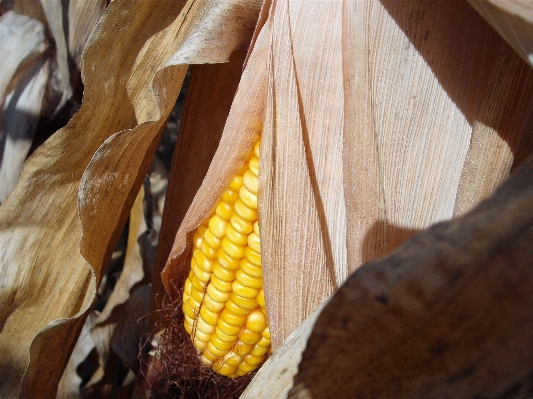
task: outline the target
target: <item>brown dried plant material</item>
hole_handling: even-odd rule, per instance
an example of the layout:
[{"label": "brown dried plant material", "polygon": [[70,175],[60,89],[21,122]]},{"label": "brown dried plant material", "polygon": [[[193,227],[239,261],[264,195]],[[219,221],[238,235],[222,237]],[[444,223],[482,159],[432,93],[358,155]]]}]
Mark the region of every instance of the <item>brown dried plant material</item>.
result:
[{"label": "brown dried plant material", "polygon": [[[385,255],[416,233],[432,224],[464,213],[492,192],[507,176],[533,115],[533,72],[475,11],[463,1],[389,1],[381,0],[312,2],[297,0],[272,0],[261,15],[268,18],[257,38],[220,144],[209,171],[178,232],[163,278],[168,290],[170,278],[182,279],[188,269],[186,238],[210,210],[219,192],[241,159],[246,146],[235,136],[248,134],[231,118],[249,119],[245,111],[254,108],[258,95],[245,77],[248,69],[260,80],[266,67],[267,77],[262,141],[259,203],[265,290],[274,348],[278,347],[285,338],[362,263]],[[253,103],[244,108],[239,101],[239,92],[250,93]]]},{"label": "brown dried plant material", "polygon": [[438,224],[416,236],[389,257],[366,264],[351,276],[325,307],[314,326],[288,397],[301,399],[329,397],[460,398],[530,398],[533,393],[533,313],[533,270],[531,266],[533,230],[533,156],[493,196],[462,217]]},{"label": "brown dried plant material", "polygon": [[161,317],[158,322],[165,329],[158,341],[158,345],[155,349],[149,381],[150,390],[146,397],[162,399],[181,398],[186,399],[190,398],[207,399],[223,398],[227,399],[238,398],[249,383],[254,374],[234,379],[225,377],[204,366],[200,360],[196,350],[190,341],[190,337],[183,325],[184,321],[181,298],[182,291],[176,286],[175,290],[178,300],[164,304],[161,310]]},{"label": "brown dried plant material", "polygon": [[[83,56],[84,104],[66,127],[60,130],[28,159],[18,183],[8,200],[0,208],[0,237],[3,244],[1,249],[0,342],[2,380],[0,384],[0,396],[8,398],[19,396],[41,398],[54,396],[60,376],[83,324],[85,313],[93,299],[97,286],[144,177],[159,138],[161,128],[177,97],[187,66],[164,66],[186,38],[180,28],[186,23],[188,33],[201,35],[204,27],[210,24],[209,12],[199,13],[203,19],[190,10],[192,1],[119,1],[109,6],[90,39]],[[222,46],[211,62],[226,61],[234,48]],[[249,24],[234,24],[228,28],[236,32],[254,25],[253,19]],[[210,11],[210,1],[195,1],[194,6]]]},{"label": "brown dried plant material", "polygon": [[488,0],[484,1],[476,0],[467,0],[514,49],[532,68],[533,66],[533,5],[527,0]]}]

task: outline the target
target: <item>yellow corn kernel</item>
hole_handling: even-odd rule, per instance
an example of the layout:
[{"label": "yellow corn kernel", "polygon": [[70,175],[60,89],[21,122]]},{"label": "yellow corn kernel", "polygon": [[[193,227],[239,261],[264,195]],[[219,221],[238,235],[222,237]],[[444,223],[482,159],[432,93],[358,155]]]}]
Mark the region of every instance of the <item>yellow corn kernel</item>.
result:
[{"label": "yellow corn kernel", "polygon": [[215,333],[218,338],[224,341],[233,342],[237,340],[237,335],[229,335],[221,331],[219,327],[217,326],[216,330],[215,328]]},{"label": "yellow corn kernel", "polygon": [[235,273],[236,281],[237,281],[244,286],[258,290],[262,289],[262,279],[259,277],[254,277],[249,275],[241,268]]},{"label": "yellow corn kernel", "polygon": [[239,199],[249,208],[254,209],[252,210],[257,210],[257,196],[249,191],[245,186],[244,187],[243,185],[239,191]]},{"label": "yellow corn kernel", "polygon": [[245,343],[239,340],[234,344],[233,349],[234,353],[235,353],[240,356],[245,356],[249,354],[253,349],[253,346]]},{"label": "yellow corn kernel", "polygon": [[222,239],[225,235],[225,230],[227,222],[222,219],[217,215],[215,215],[210,219],[209,224],[209,228],[214,236],[220,239]]},{"label": "yellow corn kernel", "polygon": [[253,230],[253,224],[241,218],[237,213],[233,213],[230,219],[230,223],[234,229],[238,232],[242,234],[248,234],[252,232]]},{"label": "yellow corn kernel", "polygon": [[203,350],[202,355],[212,362],[216,361],[218,358],[219,357],[215,355],[208,350],[207,348]]},{"label": "yellow corn kernel", "polygon": [[209,246],[205,240],[201,243],[200,249],[203,254],[209,259],[212,260],[216,260],[217,258],[217,251]]},{"label": "yellow corn kernel", "polygon": [[249,247],[245,247],[245,256],[247,260],[248,260],[253,264],[257,266],[261,266],[261,256],[260,254]]},{"label": "yellow corn kernel", "polygon": [[200,291],[194,288],[194,285],[191,290],[191,297],[189,298],[189,302],[192,298],[193,299],[199,304],[202,302],[203,298],[203,291],[204,290]]},{"label": "yellow corn kernel", "polygon": [[208,309],[213,312],[219,312],[225,307],[225,303],[223,302],[218,302],[212,299],[209,295],[209,294],[204,296],[204,301],[203,299],[202,307],[206,307]]},{"label": "yellow corn kernel", "polygon": [[211,281],[211,285],[210,283],[207,287],[207,295],[214,301],[219,303],[223,303],[227,302],[230,298],[230,293],[219,290],[213,283],[215,282],[213,281],[219,280],[214,276],[212,276]]},{"label": "yellow corn kernel", "polygon": [[267,354],[270,348],[268,347],[264,347],[257,345],[256,345],[252,351],[251,350],[250,355],[258,357],[263,356]]},{"label": "yellow corn kernel", "polygon": [[257,344],[257,345],[262,347],[266,347],[270,349],[271,342],[270,339],[267,339],[263,337]]},{"label": "yellow corn kernel", "polygon": [[244,372],[245,374],[255,370],[258,367],[254,365],[254,366],[247,364],[249,363],[243,362],[239,364],[238,369]]},{"label": "yellow corn kernel", "polygon": [[220,340],[216,335],[212,337],[210,341],[215,348],[220,351],[222,351],[226,353],[233,347],[233,343],[231,342]]},{"label": "yellow corn kernel", "polygon": [[[193,259],[197,262],[196,263],[200,268],[202,270],[205,272],[211,272],[213,267],[214,261],[207,258],[202,251],[198,251]],[[206,232],[211,230],[207,229]],[[192,267],[192,263],[191,261],[191,265]]]},{"label": "yellow corn kernel", "polygon": [[205,356],[202,352],[202,355],[200,357],[201,360],[204,365],[210,367],[214,362],[206,357]]},{"label": "yellow corn kernel", "polygon": [[223,319],[220,319],[218,323],[217,328],[222,332],[228,335],[235,336],[237,336],[240,332],[242,327],[240,326],[235,326],[228,323]]},{"label": "yellow corn kernel", "polygon": [[238,192],[243,183],[243,177],[239,175],[238,175],[234,177],[230,183],[229,186],[230,189],[235,191]]},{"label": "yellow corn kernel", "polygon": [[[257,221],[257,210],[247,207],[243,201],[240,198],[235,201],[234,206],[235,213],[241,217],[244,220],[248,222],[252,222],[253,223],[256,219]],[[253,229],[253,224],[252,227]]]},{"label": "yellow corn kernel", "polygon": [[214,264],[212,274],[222,281],[232,283],[234,279],[235,281],[236,274],[233,270],[229,270],[223,267],[218,263]]},{"label": "yellow corn kernel", "polygon": [[261,278],[262,276],[262,268],[261,266],[257,266],[253,264],[247,259],[246,258],[241,260],[240,265],[240,270],[241,270],[245,273],[253,277]]},{"label": "yellow corn kernel", "polygon": [[258,301],[259,306],[264,307],[266,306],[264,295],[264,290],[262,289],[260,289],[258,293],[257,301]]},{"label": "yellow corn kernel", "polygon": [[203,240],[203,236],[206,229],[207,228],[203,225],[200,225],[196,231],[193,237],[193,244],[196,248],[200,248],[200,246]]},{"label": "yellow corn kernel", "polygon": [[232,366],[228,364],[223,362],[222,359],[218,359],[217,361],[213,363],[213,370],[217,371],[220,374],[228,376],[233,374],[237,371],[237,367],[236,366]]},{"label": "yellow corn kernel", "polygon": [[[206,346],[207,349],[214,355],[218,357],[222,357],[228,352],[231,347],[231,346],[227,349],[229,350],[223,350],[219,349],[214,346],[213,342],[208,342]],[[224,341],[219,341],[222,342]],[[204,349],[206,348],[201,348]]]},{"label": "yellow corn kernel", "polygon": [[[239,260],[243,258],[244,256],[244,249],[245,247],[238,245],[237,245],[231,241],[228,237],[224,237],[222,241],[222,245],[221,246],[225,253],[234,259]],[[238,261],[237,264],[238,266]]]},{"label": "yellow corn kernel", "polygon": [[249,299],[254,299],[256,298],[258,294],[258,290],[256,289],[245,286],[238,281],[236,279],[232,284],[232,292],[241,297]]},{"label": "yellow corn kernel", "polygon": [[255,309],[248,314],[246,324],[246,328],[253,332],[262,333],[267,327],[267,322],[266,318],[263,313],[259,309]]},{"label": "yellow corn kernel", "polygon": [[255,194],[259,193],[258,192],[258,182],[257,177],[252,174],[253,173],[248,170],[244,173],[243,178],[243,183],[246,188],[251,192]]},{"label": "yellow corn kernel", "polygon": [[[208,291],[210,286],[217,290],[221,293],[229,293],[231,290],[231,282],[226,282],[219,279],[215,275],[211,275],[211,284],[208,285]],[[213,299],[218,301],[217,296],[216,298],[213,294],[212,297]],[[221,302],[226,302],[229,297],[224,301],[221,300]]]},{"label": "yellow corn kernel", "polygon": [[244,329],[243,329],[239,335],[239,340],[246,344],[251,345],[253,346],[259,342],[263,336],[262,336],[261,332],[255,332],[246,328]]},{"label": "yellow corn kernel", "polygon": [[233,325],[234,326],[241,327],[245,324],[246,320],[246,316],[238,315],[231,313],[226,307],[221,313],[221,318],[229,324]]},{"label": "yellow corn kernel", "polygon": [[[209,324],[201,317],[197,319],[196,325],[196,329],[206,334],[212,334],[215,330],[215,326]],[[204,308],[205,307],[201,308],[204,309]]]},{"label": "yellow corn kernel", "polygon": [[197,263],[196,264],[193,269],[194,273],[199,280],[205,285],[209,280],[211,276],[211,273],[206,272],[200,269],[200,268]]},{"label": "yellow corn kernel", "polygon": [[246,234],[242,234],[236,231],[233,227],[231,223],[228,223],[226,227],[226,234],[229,239],[234,243],[238,245],[244,246],[247,245],[248,241],[248,237]]},{"label": "yellow corn kernel", "polygon": [[188,296],[192,295],[191,294],[191,288],[192,284],[189,278],[188,278],[185,283],[184,290],[184,294],[186,294]]},{"label": "yellow corn kernel", "polygon": [[211,248],[216,249],[220,248],[221,243],[220,239],[214,236],[210,229],[207,229],[204,234],[204,238],[207,243]]},{"label": "yellow corn kernel", "polygon": [[238,306],[247,309],[252,310],[258,307],[257,299],[255,298],[251,299],[249,298],[245,298],[237,295],[233,292],[231,292],[230,295],[231,300]]},{"label": "yellow corn kernel", "polygon": [[253,232],[248,235],[247,243],[250,247],[253,250],[258,253],[260,253],[260,237],[254,232]]},{"label": "yellow corn kernel", "polygon": [[216,215],[220,217],[222,220],[227,221],[230,219],[232,211],[232,205],[227,203],[224,201],[219,201],[215,209]]},{"label": "yellow corn kernel", "polygon": [[259,159],[259,141],[247,155],[245,164],[231,181],[209,216],[205,218],[194,234],[191,264],[191,269],[185,285],[183,296],[184,327],[190,335],[203,364],[224,375],[235,378],[254,370],[264,361],[270,350],[270,336],[266,315],[262,276],[260,235],[258,220],[257,202]]},{"label": "yellow corn kernel", "polygon": [[214,332],[214,327],[217,325],[219,317],[219,313],[213,312],[203,305],[200,311],[200,318],[205,321],[205,323],[209,324],[209,325],[213,326],[213,331],[210,332]]},{"label": "yellow corn kernel", "polygon": [[226,202],[227,203],[232,204],[238,197],[239,196],[238,191],[229,189],[227,189],[222,195],[222,200]]},{"label": "yellow corn kernel", "polygon": [[240,264],[240,260],[233,257],[229,255],[221,248],[218,252],[217,254],[218,256],[217,260],[220,265],[225,268],[231,270],[235,271],[239,268]]},{"label": "yellow corn kernel", "polygon": [[187,301],[183,303],[182,308],[184,312],[184,314],[194,320],[196,317],[197,316],[188,301]]},{"label": "yellow corn kernel", "polygon": [[258,156],[255,156],[251,158],[249,162],[249,169],[252,173],[254,176],[258,177],[259,161],[257,157]]},{"label": "yellow corn kernel", "polygon": [[206,284],[201,282],[196,275],[197,274],[193,274],[189,279],[191,282],[191,296],[192,294],[192,290],[196,290],[198,292],[203,292]]},{"label": "yellow corn kernel", "polygon": [[262,363],[264,359],[261,355],[261,357],[252,356],[251,354],[243,357],[243,361],[251,366],[256,366]]},{"label": "yellow corn kernel", "polygon": [[229,351],[225,356],[224,355],[223,362],[231,366],[233,366],[237,367],[242,361],[242,357],[236,354],[233,351]]},{"label": "yellow corn kernel", "polygon": [[226,309],[232,313],[238,315],[247,316],[249,312],[249,310],[238,306],[230,299],[225,304]]}]

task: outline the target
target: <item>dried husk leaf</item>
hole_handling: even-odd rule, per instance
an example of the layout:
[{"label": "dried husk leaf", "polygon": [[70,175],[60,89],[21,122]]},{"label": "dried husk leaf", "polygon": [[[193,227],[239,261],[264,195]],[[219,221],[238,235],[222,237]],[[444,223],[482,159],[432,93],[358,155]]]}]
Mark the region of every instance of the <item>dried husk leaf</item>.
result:
[{"label": "dried husk leaf", "polygon": [[529,65],[533,67],[533,6],[528,0],[487,0],[483,1],[477,0],[467,0],[515,50]]},{"label": "dried husk leaf", "polygon": [[487,196],[506,178],[522,138],[528,131],[527,123],[531,120],[533,75],[527,66],[469,6],[462,1],[430,2],[361,1],[345,4],[344,21],[346,50],[344,59],[345,83],[345,183],[348,213],[348,248],[350,271],[365,262],[388,253],[417,231],[437,222],[463,213]]},{"label": "dried husk leaf", "polygon": [[66,2],[55,0],[41,0],[40,2],[49,28],[55,42],[55,59],[57,63],[57,69],[55,70],[54,89],[60,93],[61,97],[58,104],[56,104],[56,110],[60,109],[73,94],[79,71],[82,51],[92,30],[106,7],[106,0],[100,0],[87,1],[81,0],[73,0]]},{"label": "dried husk leaf", "polygon": [[259,136],[258,127],[263,119],[265,105],[266,73],[266,65],[264,61],[267,37],[266,32],[257,39],[254,51],[250,57],[243,73],[220,140],[219,145],[203,181],[190,205],[176,234],[173,246],[162,274],[162,280],[166,290],[169,294],[174,295],[184,282],[190,267],[190,257],[191,243],[187,236],[192,234],[202,221],[211,211],[230,180],[243,165],[247,154],[253,147]]},{"label": "dried husk leaf", "polygon": [[[274,349],[351,273],[365,262],[387,254],[417,232],[439,221],[463,214],[492,192],[507,176],[531,119],[533,100],[533,76],[529,68],[469,6],[460,0],[447,2],[412,2],[406,1],[310,2],[282,0],[272,2],[268,22],[268,86],[262,142],[259,203],[265,290]],[[180,259],[189,259],[185,248],[186,234],[194,229],[208,212],[229,176],[218,160],[217,153],[207,177],[178,233],[172,257],[186,251]],[[169,275],[187,272],[187,261],[171,259],[169,263],[175,272],[162,275],[169,290]],[[225,154],[227,144],[223,136],[220,151],[229,165],[239,164],[240,156]],[[252,53],[263,50],[259,34]],[[241,83],[240,90],[247,90],[246,83]]]},{"label": "dried husk leaf", "polygon": [[0,168],[0,203],[4,201],[15,185],[30,150],[41,112],[44,95],[49,76],[49,61],[43,57],[38,60],[20,79],[14,89],[6,98],[4,108],[0,114],[0,138],[4,141],[0,146],[2,150]]},{"label": "dried husk leaf", "polygon": [[2,72],[0,76],[0,107],[4,107],[4,100],[6,95],[15,87],[18,80],[16,76],[21,76],[39,60],[44,52],[47,48],[45,37],[43,24],[38,21],[16,13],[12,11],[8,11],[0,17],[0,68]]},{"label": "dried husk leaf", "polygon": [[[0,391],[1,397],[53,397],[62,371],[83,324],[85,313],[94,297],[95,290],[147,170],[162,126],[177,97],[187,66],[163,67],[185,38],[179,30],[186,14],[201,33],[202,23],[190,12],[180,14],[185,1],[114,1],[99,22],[85,50],[83,76],[85,87],[84,105],[67,126],[59,131],[30,157],[12,194],[0,208],[0,234],[3,245],[0,255],[2,283],[0,321],[3,328],[0,337],[3,376]],[[79,194],[79,209],[81,224],[78,218],[77,195],[83,173],[84,179]],[[86,258],[80,254],[79,244],[83,232],[82,250]],[[234,48],[226,48],[226,59]],[[213,62],[224,61],[214,57]],[[234,27],[237,32],[243,25]]]},{"label": "dried husk leaf", "polygon": [[[166,292],[162,279],[158,278],[167,261],[179,227],[203,180],[218,146],[231,105],[242,73],[245,50],[235,51],[227,64],[195,65],[190,67],[190,78],[177,141],[171,165],[165,202],[172,205],[164,208],[161,228],[155,260],[151,310],[154,311],[160,308]],[[184,276],[171,278],[178,287],[184,282]],[[151,312],[153,326],[157,320],[160,312]]]},{"label": "dried husk leaf", "polygon": [[389,257],[366,264],[353,274],[328,303],[315,323],[289,397],[294,398],[338,397],[453,398],[490,397],[529,398],[533,392],[533,354],[531,350],[533,319],[531,311],[533,304],[533,282],[531,265],[533,228],[533,156],[490,198],[462,217],[438,224],[416,236]]}]

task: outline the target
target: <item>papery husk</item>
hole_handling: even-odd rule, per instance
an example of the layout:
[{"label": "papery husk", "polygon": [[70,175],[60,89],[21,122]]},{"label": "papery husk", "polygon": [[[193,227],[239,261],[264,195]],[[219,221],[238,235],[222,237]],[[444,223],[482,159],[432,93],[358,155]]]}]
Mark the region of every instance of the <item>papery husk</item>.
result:
[{"label": "papery husk", "polygon": [[266,94],[266,65],[264,61],[267,37],[265,32],[259,36],[255,46],[254,51],[248,60],[226,121],[218,147],[203,181],[189,207],[178,230],[166,265],[161,275],[166,290],[174,299],[176,291],[181,289],[190,270],[190,256],[192,235],[204,218],[209,215],[231,179],[244,164],[247,153],[251,150],[258,139],[264,114]]},{"label": "papery husk", "polygon": [[[525,63],[469,5],[462,1],[415,2],[399,1],[315,2],[280,0],[272,2],[264,29],[268,29],[268,50],[263,49],[263,30],[257,36],[247,69],[251,68],[254,52],[263,52],[263,62],[268,64],[268,79],[260,161],[259,206],[265,293],[274,349],[363,263],[387,254],[418,232],[437,222],[463,214],[489,195],[507,177],[524,136],[529,132],[533,106],[533,73]],[[178,232],[175,245],[163,276],[167,289],[171,289],[170,276],[179,274],[175,281],[183,281],[189,266],[186,238],[214,206],[217,197],[242,158],[242,145],[233,136],[232,117],[241,107],[238,93],[220,145],[209,172]],[[238,91],[251,92],[244,75]],[[229,142],[236,148],[234,153],[228,152]]]},{"label": "papery husk", "polygon": [[529,65],[533,67],[533,6],[528,0],[467,0],[514,49]]},{"label": "papery husk", "polygon": [[[1,266],[1,325],[0,344],[2,376],[0,396],[7,398],[22,396],[37,398],[54,397],[59,379],[83,324],[86,312],[93,300],[96,289],[150,163],[164,123],[177,97],[188,65],[164,66],[186,38],[184,33],[201,35],[211,10],[216,10],[209,1],[143,1],[115,1],[109,6],[90,39],[83,56],[84,104],[66,127],[60,130],[30,157],[13,192],[0,208]],[[246,23],[230,25],[228,34],[253,29],[255,4],[239,1],[233,11],[248,10]],[[240,43],[229,40],[222,45],[210,61],[223,63]],[[193,7],[203,7],[202,12],[195,13]],[[199,47],[198,51],[206,61],[205,52]],[[191,55],[187,62],[195,61]]]},{"label": "papery husk", "polygon": [[328,303],[316,321],[288,397],[301,399],[322,397],[467,398],[479,397],[502,398],[530,398],[533,393],[533,314],[533,270],[531,266],[533,230],[533,156],[496,193],[464,216],[438,224],[418,235],[388,257],[366,264],[353,274]]}]

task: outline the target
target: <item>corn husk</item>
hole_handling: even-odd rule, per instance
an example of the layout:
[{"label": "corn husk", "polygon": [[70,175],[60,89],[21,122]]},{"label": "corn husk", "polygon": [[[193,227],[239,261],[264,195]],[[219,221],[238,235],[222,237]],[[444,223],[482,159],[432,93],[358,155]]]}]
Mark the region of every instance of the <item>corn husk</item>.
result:
[{"label": "corn husk", "polygon": [[1,397],[54,397],[60,376],[79,333],[101,277],[137,194],[160,136],[161,128],[174,104],[187,68],[186,64],[174,64],[195,61],[195,55],[189,53],[186,60],[174,59],[172,65],[167,65],[170,58],[190,36],[200,36],[213,23],[221,23],[214,15],[221,11],[228,20],[242,18],[225,36],[220,34],[219,51],[206,58],[207,50],[196,47],[198,60],[222,63],[228,59],[232,51],[241,46],[242,31],[252,32],[258,8],[253,2],[226,3],[222,10],[209,1],[115,1],[109,6],[90,39],[83,56],[84,103],[81,109],[64,129],[59,131],[30,157],[13,192],[0,208],[1,264],[1,322],[0,347],[3,373],[0,391]]},{"label": "corn husk", "polygon": [[471,0],[467,0],[513,48],[530,66],[533,66],[533,7],[531,3],[526,0],[491,0],[487,1]]},{"label": "corn husk", "polygon": [[[417,2],[398,1],[316,2],[281,0],[265,3],[263,16],[268,15],[254,45],[216,155],[180,229],[163,277],[168,290],[173,272],[183,276],[188,269],[187,237],[207,214],[251,143],[244,128],[233,120],[250,120],[249,109],[257,108],[255,117],[260,116],[257,83],[268,68],[262,139],[259,206],[265,293],[274,349],[361,264],[389,253],[417,232],[437,222],[460,216],[489,195],[508,175],[523,137],[529,132],[533,102],[533,74],[527,65],[469,5],[461,1]],[[250,105],[242,106],[241,96],[254,99]],[[246,79],[249,74],[257,77],[253,83]]]}]

